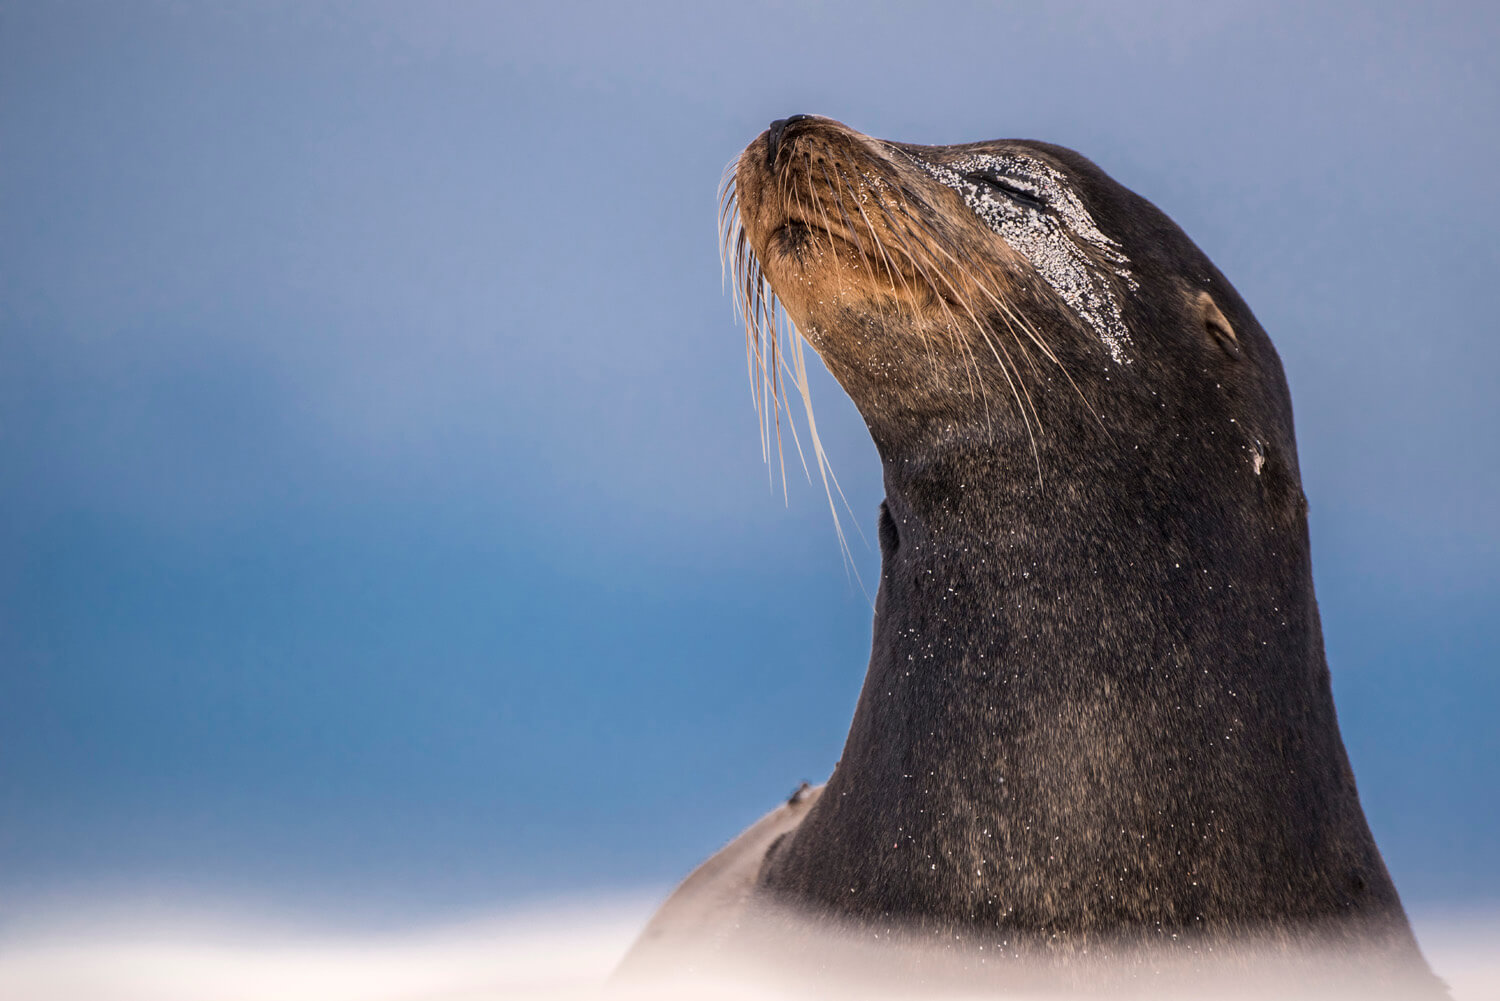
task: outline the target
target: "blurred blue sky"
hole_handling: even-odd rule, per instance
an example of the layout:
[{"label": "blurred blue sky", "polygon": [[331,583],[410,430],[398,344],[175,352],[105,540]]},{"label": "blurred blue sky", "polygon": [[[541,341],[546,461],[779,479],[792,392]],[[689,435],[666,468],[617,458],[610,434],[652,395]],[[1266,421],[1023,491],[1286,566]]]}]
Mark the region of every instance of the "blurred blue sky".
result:
[{"label": "blurred blue sky", "polygon": [[[621,4],[0,2],[0,922],[43,900],[148,892],[232,895],[363,916],[468,910],[563,893],[665,886],[804,779],[821,780],[837,758],[868,654],[870,604],[847,577],[821,490],[793,477],[786,506],[762,464],[737,327],[719,282],[714,193],[723,165],[775,116],[823,112],[874,135],[935,144],[1018,135],[1072,145],[1172,215],[1235,283],[1279,346],[1293,390],[1323,619],[1342,723],[1372,825],[1409,903],[1486,905],[1500,901],[1497,638],[1500,578],[1496,283],[1500,221],[1500,16],[1482,3]],[[822,373],[813,387],[825,443],[867,536],[880,498],[878,464],[858,416]],[[879,557],[854,541],[856,564],[873,581]]]}]

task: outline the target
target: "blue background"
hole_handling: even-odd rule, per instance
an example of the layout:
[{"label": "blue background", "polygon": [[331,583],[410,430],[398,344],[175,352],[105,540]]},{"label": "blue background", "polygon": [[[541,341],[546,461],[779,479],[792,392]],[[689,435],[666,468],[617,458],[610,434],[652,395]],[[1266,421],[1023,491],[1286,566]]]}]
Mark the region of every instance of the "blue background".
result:
[{"label": "blue background", "polygon": [[[1341,721],[1372,826],[1409,904],[1486,906],[1500,900],[1496,610],[1500,603],[1497,286],[1500,22],[1492,5],[1239,3],[869,4],[46,3],[0,4],[0,922],[42,902],[146,893],[219,895],[376,920],[480,909],[567,894],[664,887],[804,779],[821,780],[837,758],[868,654],[870,603],[847,575],[821,489],[793,475],[786,504],[762,463],[736,323],[720,286],[714,191],[724,164],[774,117],[816,111],[883,137],[936,144],[1016,135],[1072,145],[1170,213],[1234,281],[1278,344],[1293,388],[1320,598]],[[857,415],[821,370],[813,387],[825,443],[867,537],[880,496],[878,463]],[[854,565],[873,582],[879,557],[855,538]]]}]

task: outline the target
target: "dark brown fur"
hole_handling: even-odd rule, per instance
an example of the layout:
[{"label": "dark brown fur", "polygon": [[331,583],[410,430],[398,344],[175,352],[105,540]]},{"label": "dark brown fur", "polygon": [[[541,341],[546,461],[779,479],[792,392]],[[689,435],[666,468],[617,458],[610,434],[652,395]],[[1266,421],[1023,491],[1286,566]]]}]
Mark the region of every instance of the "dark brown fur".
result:
[{"label": "dark brown fur", "polygon": [[[1437,992],[1363,815],[1335,716],[1314,593],[1289,394],[1274,346],[1232,286],[1168,217],[1074,152],[1034,141],[923,148],[875,141],[828,119],[801,118],[753,141],[739,161],[733,184],[744,235],[738,267],[754,305],[762,277],[863,414],[882,458],[887,496],[880,513],[882,565],[869,670],[840,764],[804,820],[765,855],[753,900],[843,926],[994,944],[1057,968],[1143,946],[1207,957],[1253,940],[1260,955],[1309,943],[1359,957],[1373,981]],[[946,163],[980,152],[1021,153],[1058,171],[1126,260],[1137,288],[1115,285],[1130,338],[1128,365],[1112,361],[1097,336],[958,192],[913,162]]]}]

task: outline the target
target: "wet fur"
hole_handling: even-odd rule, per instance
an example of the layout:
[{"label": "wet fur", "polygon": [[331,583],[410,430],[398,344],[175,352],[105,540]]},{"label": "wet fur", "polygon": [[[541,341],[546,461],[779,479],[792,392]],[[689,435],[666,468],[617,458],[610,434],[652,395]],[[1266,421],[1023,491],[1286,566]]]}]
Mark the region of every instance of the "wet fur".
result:
[{"label": "wet fur", "polygon": [[[751,896],[768,913],[777,907],[843,926],[991,943],[1060,967],[1138,945],[1225,955],[1236,941],[1305,942],[1375,957],[1368,969],[1436,991],[1362,812],[1336,721],[1316,604],[1289,395],[1277,353],[1249,309],[1217,269],[1165,215],[1074,152],[1042,143],[1010,141],[961,147],[913,147],[876,141],[823,118],[786,127],[773,154],[764,134],[740,157],[727,203],[730,249],[766,405],[779,405],[776,298],[864,415],[883,462],[886,497],[880,512],[881,570],[870,665],[841,761],[806,817],[767,852]],[[1092,333],[954,192],[911,165],[912,155],[942,162],[979,149],[1025,153],[1062,171],[1103,232],[1121,246],[1140,288],[1121,295],[1131,339],[1129,365],[1114,364]]]}]

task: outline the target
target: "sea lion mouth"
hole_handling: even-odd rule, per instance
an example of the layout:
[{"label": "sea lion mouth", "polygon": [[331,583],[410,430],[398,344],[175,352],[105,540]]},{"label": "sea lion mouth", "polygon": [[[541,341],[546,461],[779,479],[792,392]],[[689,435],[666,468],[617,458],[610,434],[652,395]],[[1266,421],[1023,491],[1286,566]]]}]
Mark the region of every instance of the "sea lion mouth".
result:
[{"label": "sea lion mouth", "polygon": [[[840,251],[871,256],[868,263],[877,269],[869,277],[877,277],[896,268],[895,260],[879,253],[885,242],[877,230],[890,206],[871,204],[870,195],[882,185],[882,168],[891,158],[878,144],[830,119],[804,114],[774,121],[741,158],[741,170],[757,143],[764,145],[764,176],[759,196],[749,199],[756,207],[760,225],[750,226],[751,250],[762,257],[799,250],[815,235],[834,245],[822,249],[836,252],[826,260],[836,264]],[[741,189],[755,181],[737,175],[734,184]],[[804,271],[818,265],[804,258],[796,263]]]},{"label": "sea lion mouth", "polygon": [[775,230],[774,236],[776,247],[779,253],[800,256],[812,238],[811,228],[804,222],[796,219],[789,219]]}]

